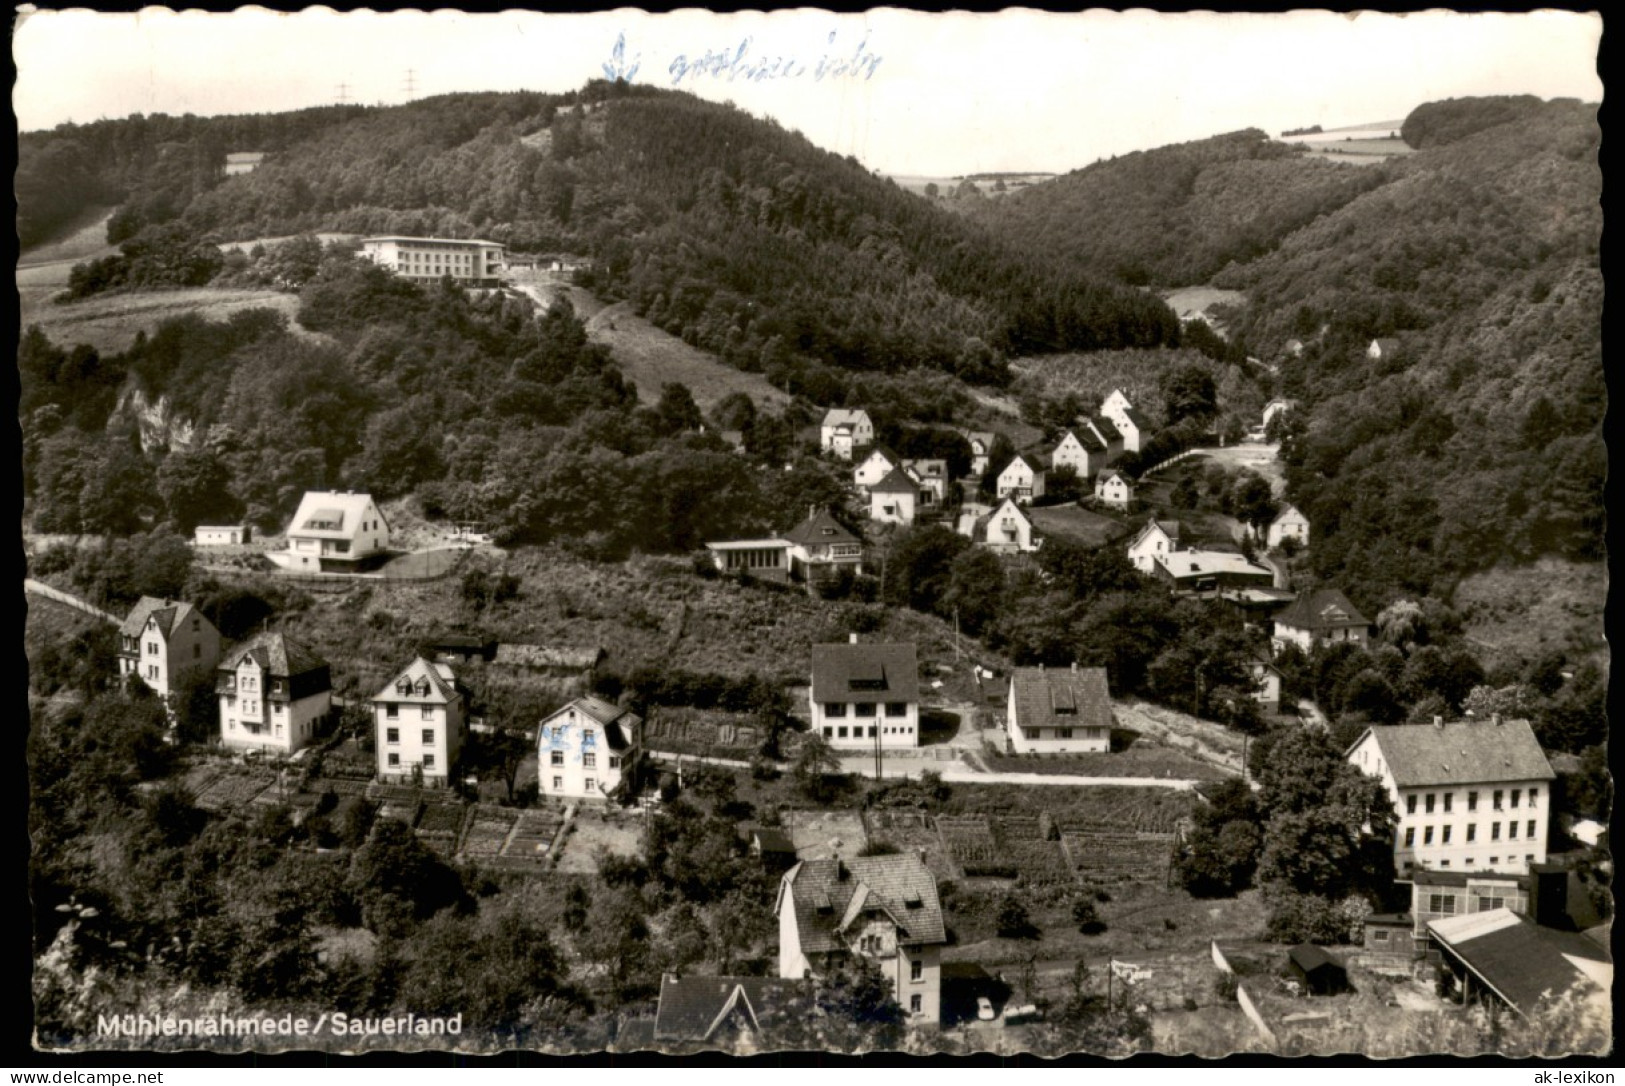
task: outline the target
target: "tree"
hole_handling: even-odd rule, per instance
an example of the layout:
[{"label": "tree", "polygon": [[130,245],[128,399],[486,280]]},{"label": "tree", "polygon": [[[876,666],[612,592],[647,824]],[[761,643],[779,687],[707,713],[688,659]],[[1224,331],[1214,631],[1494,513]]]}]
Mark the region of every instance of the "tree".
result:
[{"label": "tree", "polygon": [[1007,893],[999,900],[995,918],[996,933],[1002,938],[1025,939],[1037,938],[1039,933],[1032,922],[1026,906],[1015,894]]},{"label": "tree", "polygon": [[376,932],[404,935],[418,922],[445,908],[463,906],[467,900],[461,877],[418,839],[412,829],[396,819],[383,819],[376,825],[370,838],[357,850],[351,861],[347,884],[361,905],[364,924]]},{"label": "tree", "polygon": [[820,1041],[826,1046],[842,1051],[896,1048],[906,1014],[896,1000],[892,986],[876,963],[860,955],[844,955],[816,983],[815,1002],[823,1017]]},{"label": "tree", "polygon": [[229,492],[230,472],[222,461],[210,451],[171,451],[156,472],[156,485],[171,523],[183,534],[191,534],[199,523],[231,522],[241,515],[242,507]]},{"label": "tree", "polygon": [[634,890],[620,889],[596,895],[583,932],[575,939],[578,951],[601,970],[606,982],[612,1005],[618,1005],[630,991],[644,986],[648,980],[646,971],[651,961],[648,926],[645,919],[645,907]]},{"label": "tree", "polygon": [[826,802],[835,793],[829,778],[841,772],[840,763],[834,752],[822,736],[809,733],[803,737],[792,767],[792,774],[802,795],[815,802]]},{"label": "tree", "polygon": [[1170,427],[1188,418],[1204,424],[1217,413],[1217,390],[1212,374],[1203,366],[1188,364],[1167,372],[1161,383],[1167,423]]}]

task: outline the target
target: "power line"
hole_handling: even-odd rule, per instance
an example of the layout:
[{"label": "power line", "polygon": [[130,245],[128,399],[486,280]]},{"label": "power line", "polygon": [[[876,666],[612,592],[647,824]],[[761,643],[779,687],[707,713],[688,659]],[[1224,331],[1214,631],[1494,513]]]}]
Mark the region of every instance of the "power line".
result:
[{"label": "power line", "polygon": [[349,90],[349,84],[341,82],[337,87],[337,104],[343,105],[348,103],[350,99]]},{"label": "power line", "polygon": [[405,78],[405,93],[409,98],[416,92],[415,69],[408,69]]}]

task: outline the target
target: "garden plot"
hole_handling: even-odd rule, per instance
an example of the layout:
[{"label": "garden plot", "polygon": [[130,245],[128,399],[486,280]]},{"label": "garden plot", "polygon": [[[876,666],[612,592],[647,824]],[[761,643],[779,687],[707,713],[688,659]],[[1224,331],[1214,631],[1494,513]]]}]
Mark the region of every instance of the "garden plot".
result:
[{"label": "garden plot", "polygon": [[466,809],[462,804],[448,803],[430,803],[425,805],[416,827],[418,838],[437,852],[448,857],[455,852],[457,842],[466,814]]},{"label": "garden plot", "polygon": [[520,810],[518,820],[501,854],[504,859],[540,863],[547,859],[552,848],[552,843],[564,821],[562,813],[552,808]]},{"label": "garden plot", "polygon": [[855,812],[791,810],[784,812],[784,830],[791,838],[799,859],[819,859],[838,855],[855,856],[868,842],[861,815]]},{"label": "garden plot", "polygon": [[274,772],[264,769],[253,769],[243,771],[223,772],[209,784],[207,788],[197,795],[196,804],[199,808],[212,811],[231,811],[245,806],[275,784],[276,778]]},{"label": "garden plot", "polygon": [[414,797],[410,800],[390,799],[381,802],[377,815],[378,819],[392,819],[402,823],[410,828],[415,826],[423,805]]},{"label": "garden plot", "polygon": [[519,812],[508,808],[493,807],[481,804],[473,807],[458,850],[459,856],[489,859],[500,854],[510,833],[518,819]]},{"label": "garden plot", "polygon": [[1078,878],[1093,882],[1146,880],[1162,882],[1166,879],[1176,839],[1173,834],[1137,833],[1121,833],[1100,831],[1078,832],[1067,831],[1062,834],[1062,848]]},{"label": "garden plot", "polygon": [[947,854],[958,868],[961,877],[1014,877],[1014,871],[1000,859],[988,816],[939,816],[936,821],[938,831]]},{"label": "garden plot", "polygon": [[639,853],[643,832],[641,816],[623,814],[616,810],[601,810],[578,806],[559,848],[557,868],[561,872],[577,874],[596,874],[599,849],[621,856],[635,856]]},{"label": "garden plot", "polygon": [[222,767],[213,763],[203,763],[189,768],[181,781],[188,794],[194,797],[201,797],[222,774]]},{"label": "garden plot", "polygon": [[921,812],[897,810],[872,809],[863,813],[867,836],[872,841],[885,841],[905,852],[921,856],[926,866],[940,882],[958,878],[959,874],[929,816]]}]

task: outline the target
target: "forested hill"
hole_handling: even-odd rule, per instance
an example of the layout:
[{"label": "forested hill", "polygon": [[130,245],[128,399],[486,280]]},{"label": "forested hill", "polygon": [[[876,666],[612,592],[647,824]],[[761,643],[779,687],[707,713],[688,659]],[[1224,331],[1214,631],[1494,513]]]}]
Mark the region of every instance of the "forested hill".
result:
[{"label": "forested hill", "polygon": [[[784,371],[805,363],[890,371],[925,365],[984,382],[1004,378],[1003,356],[1057,350],[1160,345],[1178,340],[1178,320],[1153,296],[1064,268],[1041,253],[1022,255],[981,228],[766,120],[680,93],[597,83],[571,95],[461,93],[388,108],[308,112],[275,133],[238,133],[227,118],[161,126],[140,118],[30,135],[21,145],[30,192],[53,166],[72,165],[81,202],[120,201],[115,240],[174,222],[198,237],[244,238],[318,231],[488,237],[524,253],[572,252],[593,258],[591,286],[608,299],[626,298],[653,322],[743,368]],[[226,149],[275,151],[257,171],[228,179],[214,171]],[[224,134],[263,145],[227,148]]]}]

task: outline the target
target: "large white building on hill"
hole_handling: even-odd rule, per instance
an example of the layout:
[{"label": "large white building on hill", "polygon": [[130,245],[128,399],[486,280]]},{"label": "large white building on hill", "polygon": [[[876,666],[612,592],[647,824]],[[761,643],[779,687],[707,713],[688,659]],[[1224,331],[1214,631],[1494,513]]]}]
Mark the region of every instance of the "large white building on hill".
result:
[{"label": "large white building on hill", "polygon": [[488,287],[501,286],[505,247],[499,243],[475,239],[424,238],[401,236],[380,236],[362,239],[361,257],[419,284],[431,284],[447,276],[461,286]]}]

